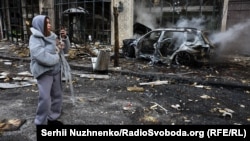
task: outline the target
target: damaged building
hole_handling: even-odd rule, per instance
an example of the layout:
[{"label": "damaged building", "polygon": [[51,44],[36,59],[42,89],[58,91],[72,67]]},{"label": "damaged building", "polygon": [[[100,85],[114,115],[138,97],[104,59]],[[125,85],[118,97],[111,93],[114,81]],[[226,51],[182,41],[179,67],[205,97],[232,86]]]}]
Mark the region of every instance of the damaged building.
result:
[{"label": "damaged building", "polygon": [[181,18],[185,18],[189,19],[195,17],[205,17],[204,26],[209,32],[216,31],[225,30],[229,27],[249,17],[250,5],[250,0],[118,0],[54,0],[48,1],[42,0],[2,0],[0,3],[0,39],[6,39],[15,42],[20,42],[27,43],[30,34],[29,29],[32,19],[36,15],[41,14],[48,15],[51,19],[54,30],[57,33],[61,27],[66,27],[70,36],[71,42],[82,44],[89,42],[99,42],[102,44],[114,45],[115,30],[114,25],[114,8],[118,9],[119,41],[121,45],[123,40],[134,36],[135,31],[145,30],[145,28],[132,26],[136,23],[141,23],[148,27],[153,28],[166,27],[176,25]]}]

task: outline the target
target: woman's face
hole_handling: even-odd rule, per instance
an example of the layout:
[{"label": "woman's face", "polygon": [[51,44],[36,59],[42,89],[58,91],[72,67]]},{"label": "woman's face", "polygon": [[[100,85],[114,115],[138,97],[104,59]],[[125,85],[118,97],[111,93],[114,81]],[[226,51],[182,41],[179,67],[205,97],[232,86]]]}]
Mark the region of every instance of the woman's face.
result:
[{"label": "woman's face", "polygon": [[51,29],[51,24],[49,19],[48,18],[46,19],[47,27],[47,28],[50,33]]}]

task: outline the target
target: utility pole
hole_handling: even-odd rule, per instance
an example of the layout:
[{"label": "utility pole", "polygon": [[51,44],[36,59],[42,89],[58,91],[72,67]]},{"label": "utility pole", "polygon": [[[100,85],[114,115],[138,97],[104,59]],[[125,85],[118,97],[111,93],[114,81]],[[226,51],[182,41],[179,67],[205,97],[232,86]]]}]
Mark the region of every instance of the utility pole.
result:
[{"label": "utility pole", "polygon": [[118,16],[119,14],[118,7],[113,7],[114,15],[114,34],[115,40],[114,55],[114,67],[119,67],[119,35],[118,20]]}]

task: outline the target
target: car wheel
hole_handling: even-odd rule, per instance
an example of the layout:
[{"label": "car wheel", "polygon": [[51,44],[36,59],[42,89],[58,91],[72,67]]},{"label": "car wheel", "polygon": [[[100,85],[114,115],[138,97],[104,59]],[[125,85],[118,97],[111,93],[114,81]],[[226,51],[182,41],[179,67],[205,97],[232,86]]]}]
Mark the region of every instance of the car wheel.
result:
[{"label": "car wheel", "polygon": [[129,57],[134,58],[135,56],[135,52],[134,47],[130,46],[129,46],[125,48],[123,48],[123,53],[125,57]]},{"label": "car wheel", "polygon": [[191,66],[194,62],[193,56],[189,53],[188,52],[180,51],[182,52],[178,52],[175,57],[174,62],[174,64],[179,65]]}]

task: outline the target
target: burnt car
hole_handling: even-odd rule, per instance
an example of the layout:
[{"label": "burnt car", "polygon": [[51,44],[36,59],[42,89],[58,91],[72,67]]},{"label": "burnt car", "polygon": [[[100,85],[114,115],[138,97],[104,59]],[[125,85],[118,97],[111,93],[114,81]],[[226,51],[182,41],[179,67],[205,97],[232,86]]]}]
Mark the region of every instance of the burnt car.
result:
[{"label": "burnt car", "polygon": [[176,28],[171,28],[155,29],[150,31],[136,39],[127,39],[123,40],[122,52],[125,57],[134,58],[142,58],[150,60],[150,64],[160,63],[159,62],[170,65],[181,65],[190,66],[199,63],[203,63],[208,62],[210,56],[211,50],[214,47],[205,35],[204,32],[195,28],[181,27]]}]

